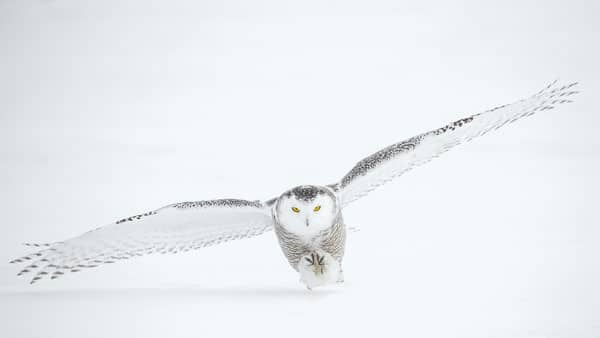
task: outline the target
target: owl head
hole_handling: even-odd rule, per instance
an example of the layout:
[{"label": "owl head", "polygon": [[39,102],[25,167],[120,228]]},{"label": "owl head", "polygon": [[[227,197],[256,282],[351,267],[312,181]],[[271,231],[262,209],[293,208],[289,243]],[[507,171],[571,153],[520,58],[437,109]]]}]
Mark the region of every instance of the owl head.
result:
[{"label": "owl head", "polygon": [[302,185],[294,188],[283,193],[277,200],[274,210],[275,216],[278,222],[287,230],[295,234],[308,236],[317,234],[319,232],[332,226],[338,215],[339,211],[335,194],[330,188],[318,186],[306,185]]}]

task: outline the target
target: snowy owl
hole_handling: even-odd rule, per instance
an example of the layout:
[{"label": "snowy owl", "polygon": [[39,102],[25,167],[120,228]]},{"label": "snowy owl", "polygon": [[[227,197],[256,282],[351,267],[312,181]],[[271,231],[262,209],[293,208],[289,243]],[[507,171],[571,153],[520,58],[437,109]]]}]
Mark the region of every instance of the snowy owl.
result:
[{"label": "snowy owl", "polygon": [[285,257],[293,269],[299,273],[301,282],[309,288],[343,281],[342,262],[345,248],[346,228],[342,214],[344,208],[377,187],[406,172],[437,157],[457,145],[534,113],[549,110],[560,104],[571,102],[568,97],[576,93],[574,84],[560,85],[555,81],[536,94],[511,104],[498,107],[462,119],[387,147],[361,160],[337,183],[326,185],[305,185],[293,188],[272,199],[265,201],[251,201],[236,199],[225,199],[175,203],[149,212],[125,218],[70,239],[48,244],[25,244],[39,248],[35,252],[11,262],[28,264],[18,275],[32,274],[31,283],[58,278],[64,274],[153,253],[173,253],[197,249],[232,240],[252,237],[273,230]]}]

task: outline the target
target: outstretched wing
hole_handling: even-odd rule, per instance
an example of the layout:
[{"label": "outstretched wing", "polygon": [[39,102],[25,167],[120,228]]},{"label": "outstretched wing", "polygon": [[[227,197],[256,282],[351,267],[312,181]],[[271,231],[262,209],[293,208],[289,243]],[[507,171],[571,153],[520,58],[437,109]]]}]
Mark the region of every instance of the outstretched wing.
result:
[{"label": "outstretched wing", "polygon": [[357,163],[339,182],[331,186],[337,193],[343,207],[365,195],[379,186],[419,165],[426,163],[459,144],[467,141],[537,112],[552,109],[557,105],[570,102],[567,98],[576,93],[573,88],[577,83],[560,85],[555,81],[531,97],[456,121],[445,126],[416,136],[404,141],[389,146],[371,155]]},{"label": "outstretched wing", "polygon": [[40,251],[14,260],[10,263],[30,263],[18,275],[33,273],[32,284],[46,277],[55,279],[69,272],[76,272],[83,269],[153,253],[173,253],[201,248],[236,239],[246,238],[258,235],[272,229],[273,222],[270,209],[261,202],[230,199],[176,203],[153,211],[123,219],[103,227],[98,228],[66,241],[47,244],[27,244],[39,247]]}]

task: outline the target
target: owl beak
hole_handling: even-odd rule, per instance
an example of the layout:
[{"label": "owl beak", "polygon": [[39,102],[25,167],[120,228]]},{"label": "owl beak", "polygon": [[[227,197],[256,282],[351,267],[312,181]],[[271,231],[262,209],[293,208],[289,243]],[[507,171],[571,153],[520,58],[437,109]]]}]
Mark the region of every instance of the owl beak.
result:
[{"label": "owl beak", "polygon": [[308,218],[306,218],[305,223],[307,227],[309,226],[309,222]]}]

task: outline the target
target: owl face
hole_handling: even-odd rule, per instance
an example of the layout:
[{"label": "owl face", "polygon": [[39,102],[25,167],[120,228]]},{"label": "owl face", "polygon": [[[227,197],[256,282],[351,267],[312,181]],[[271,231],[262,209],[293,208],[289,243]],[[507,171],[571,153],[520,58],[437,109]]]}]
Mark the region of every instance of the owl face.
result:
[{"label": "owl face", "polygon": [[276,218],[283,227],[294,234],[308,236],[314,235],[332,226],[339,212],[335,196],[333,192],[328,188],[316,186],[299,186],[288,191],[281,195],[278,200],[275,209]]}]

